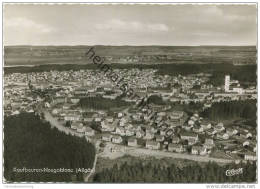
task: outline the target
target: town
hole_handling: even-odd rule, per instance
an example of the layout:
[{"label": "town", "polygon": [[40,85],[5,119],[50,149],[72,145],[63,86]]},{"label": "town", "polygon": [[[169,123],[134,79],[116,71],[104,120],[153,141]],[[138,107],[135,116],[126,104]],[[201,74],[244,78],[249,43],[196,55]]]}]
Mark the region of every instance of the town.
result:
[{"label": "town", "polygon": [[[134,91],[139,96],[149,102],[149,107],[157,113],[156,120],[150,119],[147,108],[138,109],[135,100],[127,97],[122,91],[101,72],[96,70],[60,71],[21,73],[15,73],[4,75],[4,116],[17,115],[23,112],[37,113],[53,124],[58,124],[74,135],[84,137],[89,141],[98,143],[100,152],[105,152],[105,148],[109,146],[109,153],[114,153],[126,150],[126,147],[165,152],[177,153],[205,157],[211,157],[223,159],[229,159],[236,162],[256,161],[256,130],[251,127],[242,127],[238,124],[225,124],[220,121],[211,120],[202,116],[199,111],[187,112],[179,107],[201,104],[202,111],[211,108],[214,103],[251,100],[257,99],[257,91],[255,86],[244,88],[240,86],[239,81],[233,79],[227,74],[224,79],[224,87],[214,87],[209,81],[211,74],[204,73],[174,76],[164,75],[157,75],[155,69],[113,69],[117,74],[124,77],[125,81]],[[159,122],[167,123],[168,127],[160,126]],[[172,135],[167,134],[165,129],[170,129]]]}]

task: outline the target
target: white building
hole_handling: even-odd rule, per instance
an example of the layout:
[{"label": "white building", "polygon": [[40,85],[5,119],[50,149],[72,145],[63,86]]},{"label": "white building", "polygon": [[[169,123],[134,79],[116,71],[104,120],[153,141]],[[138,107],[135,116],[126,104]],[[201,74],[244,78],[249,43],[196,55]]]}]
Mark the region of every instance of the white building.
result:
[{"label": "white building", "polygon": [[230,80],[230,75],[226,75],[225,78],[225,88],[224,86],[225,92],[229,92]]}]

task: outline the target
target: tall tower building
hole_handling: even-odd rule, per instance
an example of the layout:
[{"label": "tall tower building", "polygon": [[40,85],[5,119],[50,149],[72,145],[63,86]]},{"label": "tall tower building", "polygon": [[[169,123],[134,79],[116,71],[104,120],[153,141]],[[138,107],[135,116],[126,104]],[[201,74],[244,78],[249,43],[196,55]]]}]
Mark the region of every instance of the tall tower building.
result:
[{"label": "tall tower building", "polygon": [[225,87],[224,85],[225,92],[229,92],[230,82],[230,75],[226,75],[225,78]]}]

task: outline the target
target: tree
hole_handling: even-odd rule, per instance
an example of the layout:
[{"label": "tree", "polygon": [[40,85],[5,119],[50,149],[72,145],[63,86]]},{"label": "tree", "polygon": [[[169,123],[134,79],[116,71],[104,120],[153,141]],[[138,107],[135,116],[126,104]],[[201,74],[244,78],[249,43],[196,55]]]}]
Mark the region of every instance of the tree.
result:
[{"label": "tree", "polygon": [[[16,182],[68,182],[72,181],[72,177],[75,173],[75,168],[91,168],[93,165],[95,154],[95,148],[92,144],[87,142],[84,138],[80,138],[75,136],[67,135],[61,132],[55,128],[51,129],[51,125],[47,122],[42,121],[39,116],[36,116],[32,113],[22,113],[16,116],[9,116],[4,119],[4,164],[4,176],[7,181]],[[36,174],[31,172],[24,174],[13,171],[13,168],[24,168],[33,168],[44,169],[42,168],[57,169],[61,168],[68,169],[72,169],[74,172],[60,172],[56,174],[49,172],[39,172]],[[83,181],[82,173],[78,173],[76,177],[79,181]]]}]

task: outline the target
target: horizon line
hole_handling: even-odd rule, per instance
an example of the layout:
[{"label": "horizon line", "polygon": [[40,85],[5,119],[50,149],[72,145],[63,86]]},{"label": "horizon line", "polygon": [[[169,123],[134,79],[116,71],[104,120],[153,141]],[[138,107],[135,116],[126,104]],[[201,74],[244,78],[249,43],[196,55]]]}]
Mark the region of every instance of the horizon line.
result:
[{"label": "horizon line", "polygon": [[257,45],[3,45],[3,47],[16,47],[20,46],[20,47],[24,46],[33,47],[42,47],[51,46],[55,47],[64,46],[70,47],[81,46],[96,46],[119,47],[125,46],[132,47],[149,47],[153,46],[166,47],[201,47],[205,46],[208,47],[213,46],[218,47],[216,46],[223,47],[246,47],[253,46],[257,47]]}]

